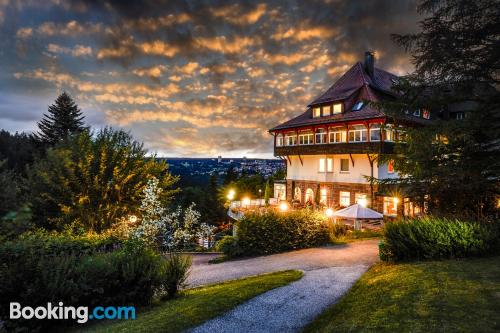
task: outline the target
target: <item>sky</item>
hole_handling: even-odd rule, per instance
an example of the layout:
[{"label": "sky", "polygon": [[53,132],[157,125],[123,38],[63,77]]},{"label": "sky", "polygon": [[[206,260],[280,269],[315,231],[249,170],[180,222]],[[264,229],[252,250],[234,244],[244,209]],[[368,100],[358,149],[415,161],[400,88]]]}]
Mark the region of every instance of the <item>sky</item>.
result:
[{"label": "sky", "polygon": [[48,107],[63,90],[70,93],[82,110],[89,125],[96,129],[108,126],[127,130],[151,152],[163,156],[192,157],[272,157],[273,141],[268,129],[305,111],[307,105],[356,62],[363,60],[365,50],[376,51],[376,66],[402,76],[412,70],[410,57],[389,39],[392,33],[402,34],[417,31],[419,19],[414,0],[377,0],[245,1],[184,1],[160,0],[138,1],[0,0],[0,128],[12,131],[33,131]]}]

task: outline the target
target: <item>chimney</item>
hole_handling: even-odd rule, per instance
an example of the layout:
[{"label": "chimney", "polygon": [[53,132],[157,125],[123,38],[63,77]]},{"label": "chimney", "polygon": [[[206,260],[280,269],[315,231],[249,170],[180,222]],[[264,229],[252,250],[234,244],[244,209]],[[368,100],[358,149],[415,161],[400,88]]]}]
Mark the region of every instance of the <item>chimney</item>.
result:
[{"label": "chimney", "polygon": [[365,54],[364,68],[367,74],[373,79],[374,73],[374,60],[375,62],[374,56],[374,52],[370,51],[366,51]]}]

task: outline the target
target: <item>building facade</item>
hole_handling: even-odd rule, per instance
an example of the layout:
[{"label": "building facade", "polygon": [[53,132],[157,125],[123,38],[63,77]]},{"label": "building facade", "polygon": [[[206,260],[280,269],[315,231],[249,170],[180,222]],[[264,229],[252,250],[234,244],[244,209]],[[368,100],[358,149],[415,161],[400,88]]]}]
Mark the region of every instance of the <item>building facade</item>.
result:
[{"label": "building facade", "polygon": [[[391,164],[378,164],[378,156],[382,153],[392,153],[395,144],[404,134],[404,128],[393,126],[389,117],[369,103],[398,98],[391,90],[391,86],[396,82],[397,76],[375,67],[373,53],[366,51],[364,63],[359,62],[354,65],[325,92],[308,105],[305,112],[269,130],[274,138],[274,155],[286,161],[287,171],[285,190],[285,199],[298,205],[314,204],[319,200],[322,205],[334,208],[344,207],[357,203],[363,203],[387,216],[412,215],[416,212],[414,205],[392,193],[381,193],[370,178],[384,179],[398,177]],[[431,118],[429,113],[419,111],[410,116],[417,122]]]}]

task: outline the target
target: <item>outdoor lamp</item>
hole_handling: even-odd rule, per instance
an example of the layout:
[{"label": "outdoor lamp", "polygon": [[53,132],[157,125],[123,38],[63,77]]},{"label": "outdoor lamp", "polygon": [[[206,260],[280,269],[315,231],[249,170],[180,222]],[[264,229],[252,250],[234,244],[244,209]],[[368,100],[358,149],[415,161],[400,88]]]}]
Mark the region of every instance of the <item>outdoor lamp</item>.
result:
[{"label": "outdoor lamp", "polygon": [[331,208],[328,208],[327,210],[326,208],[325,215],[330,218],[331,217],[332,217],[334,212],[333,211]]},{"label": "outdoor lamp", "polygon": [[137,216],[135,215],[129,215],[129,222],[134,223],[137,221]]},{"label": "outdoor lamp", "polygon": [[250,205],[250,199],[248,197],[244,197],[246,198],[243,198],[242,202],[244,206],[246,206]]},{"label": "outdoor lamp", "polygon": [[234,189],[230,189],[227,195],[227,199],[231,201],[234,199],[235,195],[235,191]]},{"label": "outdoor lamp", "polygon": [[288,204],[286,202],[282,202],[281,204],[280,202],[279,209],[283,212],[284,212],[288,210]]}]

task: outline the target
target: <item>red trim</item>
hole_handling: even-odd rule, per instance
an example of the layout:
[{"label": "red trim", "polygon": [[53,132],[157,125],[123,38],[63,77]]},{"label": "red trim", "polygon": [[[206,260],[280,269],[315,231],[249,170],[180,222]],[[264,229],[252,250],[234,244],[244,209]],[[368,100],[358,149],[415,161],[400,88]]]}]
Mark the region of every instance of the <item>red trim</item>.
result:
[{"label": "red trim", "polygon": [[382,124],[386,123],[387,117],[378,117],[380,118],[375,118],[360,120],[355,120],[342,122],[311,125],[300,127],[293,127],[285,129],[281,129],[273,132],[280,132],[284,135],[287,132],[296,132],[308,130],[311,130],[315,132],[316,129],[321,128],[327,129],[337,127],[348,127],[354,125],[364,125],[366,126],[374,123],[378,123]]}]

